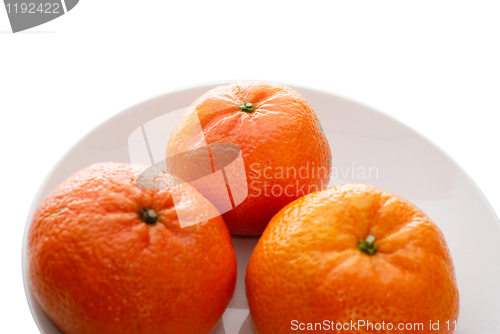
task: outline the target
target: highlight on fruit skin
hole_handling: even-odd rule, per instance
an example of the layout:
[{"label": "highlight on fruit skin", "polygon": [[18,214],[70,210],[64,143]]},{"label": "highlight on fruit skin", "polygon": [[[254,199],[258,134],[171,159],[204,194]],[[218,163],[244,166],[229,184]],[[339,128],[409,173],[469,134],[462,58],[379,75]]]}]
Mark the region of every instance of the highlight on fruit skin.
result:
[{"label": "highlight on fruit skin", "polygon": [[175,183],[167,173],[158,174],[150,179],[142,178],[142,188],[135,183],[137,178],[147,167],[139,164],[113,163],[99,163],[88,167],[74,174],[54,190],[38,207],[28,233],[28,275],[30,287],[36,299],[49,318],[66,334],[170,333],[191,334],[210,333],[221,317],[233,294],[236,278],[236,258],[229,232],[220,215],[200,223],[181,228],[177,215],[177,210],[183,210],[185,217],[198,220],[198,207],[216,209],[192,187],[185,185],[176,194],[180,200],[174,205],[168,183]]},{"label": "highlight on fruit skin", "polygon": [[[274,216],[259,241],[251,256],[246,273],[246,291],[252,319],[258,334],[273,334],[290,333],[292,319],[299,323],[321,323],[325,320],[336,323],[392,323],[395,327],[400,323],[424,324],[424,331],[399,331],[399,332],[440,333],[453,333],[453,328],[442,325],[457,320],[459,309],[459,296],[453,262],[443,234],[435,223],[424,213],[414,205],[398,196],[370,185],[355,183],[348,183],[307,195],[289,204]],[[373,333],[372,327],[356,327],[342,332],[349,333]],[[429,321],[441,323],[440,330],[429,330]]]},{"label": "highlight on fruit skin", "polygon": [[[207,92],[194,101],[181,118],[170,136],[166,151],[167,171],[184,179],[194,179],[201,169],[213,168],[215,163],[210,164],[210,152],[202,154],[202,148],[211,147],[215,144],[235,144],[241,151],[244,164],[243,173],[233,173],[234,178],[246,180],[246,189],[232,189],[228,184],[228,190],[224,189],[213,194],[214,183],[209,181],[196,183],[196,188],[214,203],[225,203],[233,209],[224,212],[223,217],[231,233],[241,235],[260,235],[272,217],[286,204],[308,193],[323,189],[328,185],[331,172],[331,153],[328,141],[316,113],[304,97],[291,88],[278,84],[261,81],[245,81],[217,87]],[[198,164],[186,163],[188,157],[192,160],[194,154],[189,155],[185,152],[197,152]],[[242,203],[234,198],[234,193],[246,195]],[[172,159],[172,157],[185,157],[185,162],[180,158]]]}]

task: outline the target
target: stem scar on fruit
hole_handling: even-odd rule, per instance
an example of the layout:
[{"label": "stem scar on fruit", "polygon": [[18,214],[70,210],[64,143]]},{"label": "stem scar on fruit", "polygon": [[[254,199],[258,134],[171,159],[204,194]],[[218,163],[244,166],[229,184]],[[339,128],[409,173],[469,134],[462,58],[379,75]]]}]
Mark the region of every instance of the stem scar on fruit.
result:
[{"label": "stem scar on fruit", "polygon": [[357,246],[358,249],[364,253],[369,255],[373,255],[376,253],[378,246],[374,244],[376,238],[372,235],[368,235],[364,241],[362,238]]},{"label": "stem scar on fruit", "polygon": [[248,113],[252,113],[255,109],[255,107],[253,103],[250,103],[246,101],[242,95],[241,90],[241,89],[237,83],[235,83],[238,88],[240,96],[240,97],[243,101],[242,105],[239,106],[240,111],[242,111]]},{"label": "stem scar on fruit", "polygon": [[153,225],[157,222],[158,218],[158,216],[156,212],[152,209],[147,209],[143,208],[142,211],[141,216],[141,220],[147,224],[149,225]]},{"label": "stem scar on fruit", "polygon": [[240,110],[244,112],[251,113],[254,111],[254,105],[252,103],[244,102],[240,107],[239,105]]}]

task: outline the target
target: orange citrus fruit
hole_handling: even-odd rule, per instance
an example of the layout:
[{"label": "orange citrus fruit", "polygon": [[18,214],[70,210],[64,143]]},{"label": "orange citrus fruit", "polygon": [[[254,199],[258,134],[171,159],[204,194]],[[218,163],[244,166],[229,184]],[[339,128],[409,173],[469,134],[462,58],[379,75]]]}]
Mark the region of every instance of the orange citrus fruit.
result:
[{"label": "orange citrus fruit", "polygon": [[170,189],[165,186],[170,176],[163,173],[150,182],[161,182],[164,189],[148,190],[137,185],[135,180],[147,166],[121,163],[99,163],[84,169],[73,175],[52,192],[37,209],[29,231],[28,241],[29,277],[31,288],[41,307],[65,334],[132,333],[209,333],[222,315],[234,291],[236,276],[236,259],[229,232],[220,215],[198,224],[180,228],[176,209],[188,210],[211,204],[191,187],[184,187],[179,196],[181,200],[174,205]]},{"label": "orange citrus fruit", "polygon": [[[246,81],[218,87],[211,90],[200,97],[188,108],[178,123],[170,137],[166,152],[167,162],[167,170],[183,179],[191,180],[198,173],[204,159],[197,156],[199,163],[194,163],[192,155],[189,163],[171,158],[186,152],[202,152],[194,150],[218,143],[233,144],[240,148],[244,164],[244,176],[248,185],[244,190],[227,187],[232,197],[233,209],[222,214],[231,233],[245,235],[258,235],[262,233],[271,218],[286,204],[306,194],[323,189],[327,186],[330,178],[331,164],[331,152],[328,142],[318,118],[309,103],[295,90],[282,85],[259,81]],[[207,182],[196,187],[204,194],[211,190],[202,191],[199,187],[208,188],[213,187],[213,182]],[[243,192],[244,199],[239,205],[234,197],[241,197]]]},{"label": "orange citrus fruit", "polygon": [[334,187],[307,195],[289,204],[274,216],[259,241],[248,263],[246,275],[246,290],[252,318],[258,333],[263,334],[293,333],[300,329],[315,332],[333,331],[347,333],[391,332],[391,328],[399,333],[453,333],[453,326],[447,327],[446,322],[452,323],[457,319],[459,310],[459,299],[453,263],[442,232],[419,208],[398,196],[370,185],[352,183]]}]

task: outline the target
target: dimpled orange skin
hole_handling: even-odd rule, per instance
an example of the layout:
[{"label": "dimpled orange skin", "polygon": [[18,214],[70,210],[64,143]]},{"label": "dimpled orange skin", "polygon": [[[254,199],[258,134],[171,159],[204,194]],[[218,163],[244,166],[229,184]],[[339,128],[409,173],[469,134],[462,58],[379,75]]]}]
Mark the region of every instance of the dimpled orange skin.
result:
[{"label": "dimpled orange skin", "polygon": [[[459,298],[452,259],[443,235],[437,226],[421,211],[414,205],[398,196],[370,185],[352,183],[334,187],[302,197],[286,206],[272,219],[257,245],[247,266],[246,279],[247,296],[253,321],[259,334],[293,333],[291,321],[295,320],[299,323],[321,323],[325,320],[336,323],[356,323],[360,320],[376,323],[392,323],[396,329],[399,323],[423,323],[423,330],[402,330],[397,333],[452,333],[453,329],[448,330],[445,322],[449,320],[450,324],[458,318]],[[369,235],[373,235],[378,249],[374,255],[365,254],[356,248],[360,239],[364,239]],[[368,333],[379,332],[366,327],[349,328],[341,333]],[[440,330],[429,330],[429,320],[440,323]],[[324,332],[323,329],[310,332]]]},{"label": "dimpled orange skin", "polygon": [[[135,185],[135,179],[146,166],[120,163],[99,163],[84,169],[70,177],[46,198],[36,211],[28,236],[29,277],[31,289],[42,308],[65,334],[134,333],[209,333],[219,320],[233,294],[236,276],[236,260],[229,232],[220,216],[196,225],[180,228],[170,193],[165,190],[144,190]],[[200,205],[205,199],[192,188],[185,189],[183,205]],[[139,217],[143,208],[155,210],[159,220],[150,226]]]},{"label": "dimpled orange skin", "polygon": [[[260,235],[272,217],[286,204],[306,194],[325,188],[329,182],[331,167],[331,153],[329,145],[320,123],[313,109],[299,93],[285,86],[259,81],[246,81],[218,87],[211,90],[200,97],[188,108],[171,135],[167,148],[167,158],[186,150],[212,143],[229,143],[238,145],[243,155],[248,186],[248,195],[244,201],[235,208],[223,214],[224,219],[231,233],[242,235]],[[197,114],[203,132],[193,130],[192,114]],[[253,103],[254,111],[249,113],[240,110],[240,106],[245,103]],[[190,174],[189,170],[183,172]]]}]

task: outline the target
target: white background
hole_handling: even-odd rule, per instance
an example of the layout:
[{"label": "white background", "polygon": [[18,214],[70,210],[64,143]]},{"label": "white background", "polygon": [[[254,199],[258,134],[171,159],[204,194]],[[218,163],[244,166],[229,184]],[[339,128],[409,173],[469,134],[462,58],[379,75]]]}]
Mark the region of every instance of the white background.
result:
[{"label": "white background", "polygon": [[0,56],[1,174],[3,178],[1,190],[0,277],[0,333],[38,333],[25,299],[21,273],[21,243],[28,209],[44,177],[64,153],[86,133],[111,116],[132,105],[170,90],[193,84],[222,80],[258,79],[285,82],[327,90],[364,102],[389,114],[417,130],[438,145],[463,167],[483,192],[496,212],[500,212],[499,116],[500,112],[500,1],[307,1],[250,1],[245,3],[233,1],[100,1],[82,0],[71,12],[49,23],[18,34],[11,34],[6,11],[0,7]]}]

